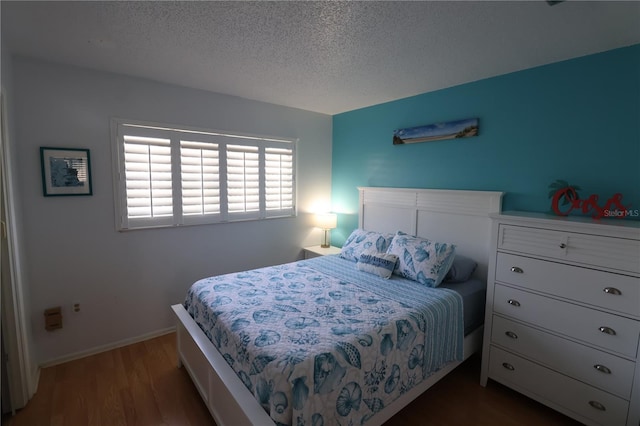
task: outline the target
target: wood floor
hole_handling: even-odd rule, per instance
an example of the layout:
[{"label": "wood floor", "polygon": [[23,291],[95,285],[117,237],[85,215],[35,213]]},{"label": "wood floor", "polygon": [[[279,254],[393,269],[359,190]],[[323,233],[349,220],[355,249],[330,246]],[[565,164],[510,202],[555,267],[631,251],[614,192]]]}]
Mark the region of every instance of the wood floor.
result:
[{"label": "wood floor", "polygon": [[177,369],[175,337],[173,333],[164,336],[52,367],[42,369],[37,393],[28,404],[5,424],[13,426],[67,426],[132,425],[147,426],[166,425],[203,426],[215,424],[184,368]]},{"label": "wood floor", "polygon": [[[176,368],[175,334],[171,334],[42,370],[38,391],[29,404],[12,418],[2,420],[8,426],[101,426],[131,425],[148,426],[166,425],[185,426],[206,426],[215,424],[184,368]],[[479,357],[475,356],[468,360],[386,423],[387,426],[424,425],[451,426],[476,425],[501,426],[578,425],[578,423],[503,386],[491,381],[485,389],[479,385],[480,363]]]}]

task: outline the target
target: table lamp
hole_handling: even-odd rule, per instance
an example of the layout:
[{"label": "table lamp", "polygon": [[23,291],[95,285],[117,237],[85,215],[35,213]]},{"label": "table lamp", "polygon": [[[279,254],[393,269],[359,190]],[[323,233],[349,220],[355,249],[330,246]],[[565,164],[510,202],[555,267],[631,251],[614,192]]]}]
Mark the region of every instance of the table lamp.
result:
[{"label": "table lamp", "polygon": [[315,215],[315,226],[323,230],[323,236],[321,244],[321,248],[326,248],[330,247],[330,240],[329,231],[337,227],[337,215],[333,213],[322,213]]}]

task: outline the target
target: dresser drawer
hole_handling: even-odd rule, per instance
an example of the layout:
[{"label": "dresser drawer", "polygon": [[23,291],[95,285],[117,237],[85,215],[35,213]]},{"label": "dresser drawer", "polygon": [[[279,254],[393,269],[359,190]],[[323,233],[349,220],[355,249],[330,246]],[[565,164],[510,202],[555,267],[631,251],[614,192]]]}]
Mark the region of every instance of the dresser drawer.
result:
[{"label": "dresser drawer", "polygon": [[579,267],[505,253],[498,253],[496,265],[496,280],[507,283],[554,295],[629,315],[640,317],[640,278]]},{"label": "dresser drawer", "polygon": [[498,248],[518,252],[543,256],[547,258],[572,261],[589,266],[598,266],[636,273],[640,272],[640,241],[636,240],[550,230],[531,227],[508,225],[500,225],[498,239]]},{"label": "dresser drawer", "polygon": [[640,334],[640,321],[630,319],[542,296],[502,285],[496,283],[494,293],[493,308],[495,312],[525,322],[592,344],[628,357],[635,358]]},{"label": "dresser drawer", "polygon": [[583,419],[587,419],[598,424],[609,426],[625,425],[630,404],[625,400],[558,373],[503,350],[491,346],[489,357],[489,376],[517,390],[530,392],[531,396],[537,397],[543,403],[562,407]]},{"label": "dresser drawer", "polygon": [[491,339],[493,343],[531,359],[545,366],[608,392],[629,400],[632,386],[635,363],[631,361],[559,337],[495,315],[493,318]]}]

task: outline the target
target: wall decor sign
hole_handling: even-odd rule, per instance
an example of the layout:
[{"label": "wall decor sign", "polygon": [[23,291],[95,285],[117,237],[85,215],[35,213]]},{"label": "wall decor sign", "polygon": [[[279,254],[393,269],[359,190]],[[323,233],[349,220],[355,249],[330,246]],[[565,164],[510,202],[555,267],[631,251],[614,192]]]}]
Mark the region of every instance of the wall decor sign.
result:
[{"label": "wall decor sign", "polygon": [[393,130],[393,144],[395,145],[444,140],[477,136],[479,128],[477,118],[465,119],[410,128]]},{"label": "wall decor sign", "polygon": [[43,196],[69,196],[92,195],[92,190],[90,160],[90,154],[88,149],[63,148],[41,147],[40,149],[42,176],[43,192]]},{"label": "wall decor sign", "polygon": [[605,202],[603,206],[598,205],[599,199],[598,195],[594,194],[585,199],[581,199],[577,191],[581,189],[578,186],[570,185],[565,180],[557,180],[548,186],[551,189],[548,195],[551,200],[551,208],[556,215],[562,216],[566,216],[575,211],[584,214],[589,214],[595,219],[599,219],[605,217],[615,218],[640,217],[640,210],[636,209],[631,209],[631,205],[625,206],[622,200],[623,197],[621,193],[616,193]]}]

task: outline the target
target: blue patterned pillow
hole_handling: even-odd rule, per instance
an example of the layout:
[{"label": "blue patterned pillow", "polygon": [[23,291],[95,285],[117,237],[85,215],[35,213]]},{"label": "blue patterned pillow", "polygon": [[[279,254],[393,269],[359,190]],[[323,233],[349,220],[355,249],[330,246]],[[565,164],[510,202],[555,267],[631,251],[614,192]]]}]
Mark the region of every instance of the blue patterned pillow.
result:
[{"label": "blue patterned pillow", "polygon": [[400,232],[398,232],[393,238],[387,252],[398,256],[398,261],[394,273],[404,277],[418,282],[429,287],[437,287],[443,280],[450,268],[455,256],[455,245],[431,241],[423,238],[410,236]]},{"label": "blue patterned pillow", "polygon": [[360,229],[355,229],[345,242],[341,250],[340,257],[354,262],[358,261],[362,253],[367,250],[374,249],[378,252],[386,252],[390,243],[393,238],[393,234],[384,234],[377,232]]},{"label": "blue patterned pillow", "polygon": [[386,279],[389,279],[395,268],[398,258],[395,254],[393,254],[378,252],[374,249],[363,252],[358,260],[357,269],[365,272],[374,274]]}]

